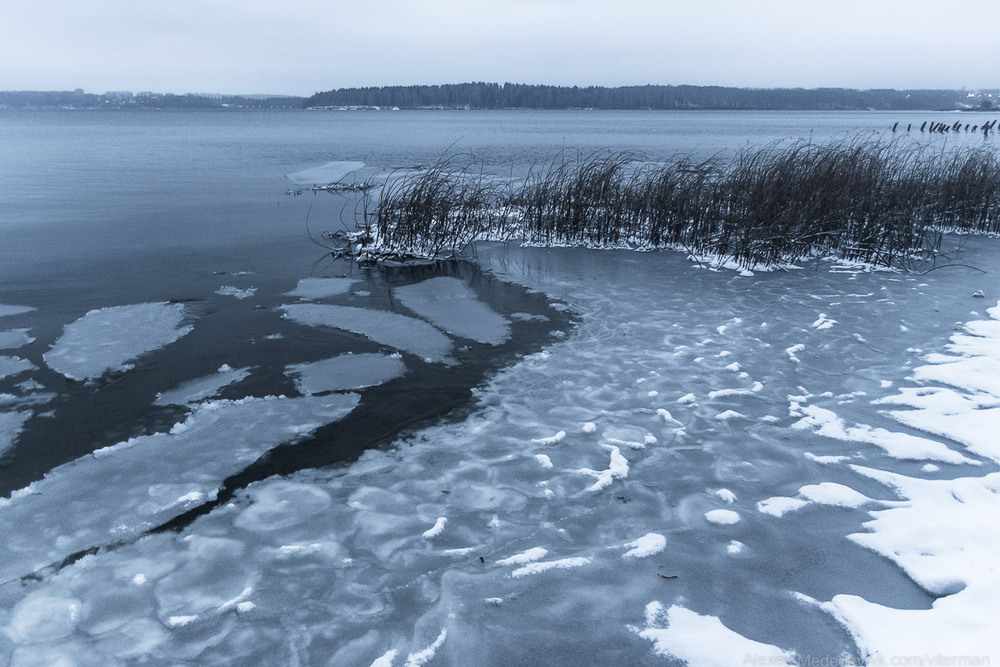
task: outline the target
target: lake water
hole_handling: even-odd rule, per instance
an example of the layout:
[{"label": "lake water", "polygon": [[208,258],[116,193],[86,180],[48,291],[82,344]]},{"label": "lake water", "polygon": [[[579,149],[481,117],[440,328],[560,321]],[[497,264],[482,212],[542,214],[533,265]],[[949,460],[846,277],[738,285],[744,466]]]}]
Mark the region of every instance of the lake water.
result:
[{"label": "lake water", "polygon": [[[749,145],[796,138],[821,141],[865,133],[888,137],[891,124],[988,120],[978,114],[915,113],[515,112],[200,112],[0,111],[0,530],[0,663],[26,664],[69,656],[82,663],[392,664],[517,664],[728,664],[723,655],[793,662],[792,653],[854,660],[942,651],[931,639],[951,635],[969,651],[995,647],[975,632],[928,632],[924,648],[903,612],[992,590],[996,581],[953,573],[981,570],[938,545],[900,539],[863,548],[846,536],[862,532],[870,510],[895,507],[900,495],[868,469],[951,483],[991,484],[1000,455],[974,435],[902,425],[874,403],[923,378],[922,355],[946,351],[955,332],[988,330],[1000,275],[995,240],[950,238],[946,245],[956,264],[921,275],[875,272],[823,262],[806,270],[749,277],[701,269],[678,254],[482,247],[477,261],[367,270],[334,259],[309,237],[354,224],[355,199],[304,189],[302,173],[336,173],[336,163],[358,163],[357,176],[432,163],[447,151],[474,154],[490,172],[518,175],[561,152],[630,151],[656,161],[684,153],[703,160]],[[974,600],[927,618],[943,627],[970,614],[987,627],[994,621]],[[971,134],[925,136],[913,130],[896,138],[944,146],[996,142]],[[992,415],[988,385],[956,404],[977,420]],[[915,563],[929,554],[952,579],[928,581]],[[970,503],[968,526],[973,535],[997,505]],[[955,521],[924,516],[939,531],[955,530]]]}]

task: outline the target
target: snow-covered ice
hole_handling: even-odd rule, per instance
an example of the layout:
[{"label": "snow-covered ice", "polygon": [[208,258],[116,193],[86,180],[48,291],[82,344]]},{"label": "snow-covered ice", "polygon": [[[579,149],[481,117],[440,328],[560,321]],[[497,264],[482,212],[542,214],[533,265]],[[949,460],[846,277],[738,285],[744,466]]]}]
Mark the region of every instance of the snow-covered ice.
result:
[{"label": "snow-covered ice", "polygon": [[0,317],[19,315],[36,310],[34,307],[16,305],[0,304]]},{"label": "snow-covered ice", "polygon": [[296,288],[286,294],[286,296],[296,296],[303,300],[317,300],[348,293],[352,285],[356,284],[358,280],[351,278],[332,278],[312,277],[299,280]]},{"label": "snow-covered ice", "polygon": [[157,394],[154,404],[159,405],[183,405],[198,402],[216,396],[224,388],[240,382],[250,376],[251,369],[247,367],[235,369],[227,365],[223,365],[214,374],[186,381],[174,388]]},{"label": "snow-covered ice", "polygon": [[30,329],[24,328],[11,330],[0,331],[0,349],[14,349],[22,347],[29,344],[36,339],[29,335]]}]

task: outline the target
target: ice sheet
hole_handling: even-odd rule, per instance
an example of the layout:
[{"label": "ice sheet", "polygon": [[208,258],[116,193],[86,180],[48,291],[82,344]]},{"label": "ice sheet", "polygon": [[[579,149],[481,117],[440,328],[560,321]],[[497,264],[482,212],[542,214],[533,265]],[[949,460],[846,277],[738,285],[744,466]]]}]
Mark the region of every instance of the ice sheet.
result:
[{"label": "ice sheet", "polygon": [[469,286],[458,278],[438,277],[394,289],[394,295],[406,307],[448,333],[492,345],[499,345],[510,338],[510,329],[508,321],[480,300]]},{"label": "ice sheet", "polygon": [[24,424],[33,414],[31,410],[25,410],[21,411],[0,411],[0,457],[12,447],[21,431]]},{"label": "ice sheet", "polygon": [[436,362],[447,362],[452,348],[452,343],[450,339],[432,326],[420,320],[395,313],[353,307],[317,304],[293,304],[281,306],[286,318],[308,326],[325,326],[341,329],[362,335],[378,343]]},{"label": "ice sheet", "polygon": [[63,334],[43,356],[49,367],[71,379],[80,380],[95,379],[111,371],[123,372],[134,366],[129,363],[141,355],[174,342],[191,331],[192,327],[183,323],[187,316],[183,305],[162,302],[118,306],[93,310],[64,328]]}]

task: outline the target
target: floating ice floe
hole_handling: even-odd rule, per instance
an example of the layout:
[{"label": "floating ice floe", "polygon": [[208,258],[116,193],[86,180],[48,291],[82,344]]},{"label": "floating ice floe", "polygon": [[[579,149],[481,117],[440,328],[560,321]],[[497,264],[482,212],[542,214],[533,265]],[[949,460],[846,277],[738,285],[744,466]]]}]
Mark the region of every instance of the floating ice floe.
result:
[{"label": "floating ice floe", "polygon": [[63,334],[43,356],[50,368],[73,380],[89,380],[98,378],[111,371],[126,371],[134,367],[129,362],[143,354],[164,347],[184,336],[192,330],[191,326],[182,324],[186,317],[184,305],[161,302],[112,307],[93,310],[64,328]]},{"label": "floating ice floe", "polygon": [[0,349],[14,349],[19,348],[34,342],[35,338],[31,337],[29,334],[30,329],[26,328],[3,331],[0,331]]},{"label": "floating ice floe", "polygon": [[451,339],[429,324],[421,320],[394,313],[354,307],[319,304],[293,304],[281,306],[286,318],[305,325],[333,327],[362,335],[375,342],[436,362],[447,362],[453,345]]},{"label": "floating ice floe", "polygon": [[478,299],[474,291],[464,282],[456,278],[438,277],[393,289],[393,294],[404,306],[450,334],[492,345],[501,344],[510,338],[510,326],[507,320]]},{"label": "floating ice floe", "polygon": [[250,367],[234,369],[224,364],[214,374],[187,381],[170,390],[157,394],[154,404],[163,406],[192,404],[215,396],[224,388],[242,381],[250,375]]},{"label": "floating ice floe", "polygon": [[746,664],[756,664],[781,667],[793,667],[798,665],[794,654],[774,646],[751,640],[726,627],[717,617],[700,615],[685,608],[675,605],[665,610],[660,602],[654,601],[645,606],[645,628],[633,627],[629,628],[641,637],[652,642],[654,652],[665,657],[672,657],[700,667],[730,667]]},{"label": "floating ice floe", "polygon": [[29,361],[22,358],[10,356],[0,356],[0,379],[10,376],[16,375],[36,369],[37,367]]},{"label": "floating ice floe", "polygon": [[296,296],[304,300],[321,299],[348,293],[357,280],[352,278],[329,278],[311,277],[299,280],[296,288],[285,295],[288,296]]},{"label": "floating ice floe", "polygon": [[255,295],[258,290],[254,287],[252,287],[241,289],[234,286],[221,286],[215,293],[222,296],[231,296],[239,300],[244,300]]},{"label": "floating ice floe", "polygon": [[373,353],[360,353],[343,355],[320,361],[286,366],[286,375],[294,376],[297,389],[304,394],[313,394],[330,391],[338,391],[358,389],[379,385],[401,376],[406,372],[405,364],[398,354],[390,356]]},{"label": "floating ice floe", "polygon": [[29,410],[25,411],[18,411],[0,412],[0,455],[3,454],[13,446],[28,419],[33,415],[32,411]]},{"label": "floating ice floe", "polygon": [[287,174],[286,178],[293,183],[301,185],[324,185],[340,181],[353,172],[365,167],[365,163],[354,161],[329,161],[322,165]]},{"label": "floating ice floe", "polygon": [[0,304],[0,317],[11,316],[22,314],[36,310],[34,307],[13,305]]}]

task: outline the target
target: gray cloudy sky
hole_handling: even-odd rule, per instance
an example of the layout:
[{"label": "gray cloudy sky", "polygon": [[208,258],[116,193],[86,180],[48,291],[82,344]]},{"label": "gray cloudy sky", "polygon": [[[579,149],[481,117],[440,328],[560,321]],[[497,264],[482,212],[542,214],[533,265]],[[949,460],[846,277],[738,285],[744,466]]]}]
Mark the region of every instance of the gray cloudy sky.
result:
[{"label": "gray cloudy sky", "polygon": [[954,0],[933,3],[920,0],[605,0],[353,0],[349,2],[306,0],[5,0],[0,3],[0,90],[25,89],[148,90],[158,92],[284,93],[302,95],[340,87],[478,81],[541,83],[565,85],[708,84],[750,87],[953,88],[1000,87],[1000,0]]}]

